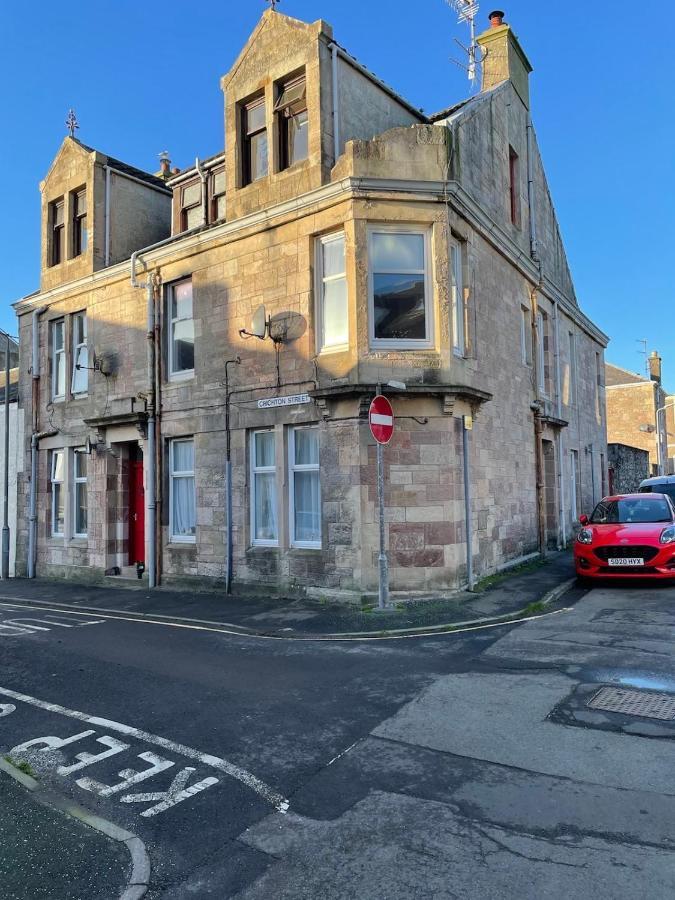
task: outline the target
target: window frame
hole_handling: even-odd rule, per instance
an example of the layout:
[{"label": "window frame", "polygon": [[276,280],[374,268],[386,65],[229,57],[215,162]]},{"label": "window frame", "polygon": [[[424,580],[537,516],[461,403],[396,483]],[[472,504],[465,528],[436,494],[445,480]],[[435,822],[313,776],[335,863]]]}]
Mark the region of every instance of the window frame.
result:
[{"label": "window frame", "polygon": [[[88,455],[84,447],[72,448],[71,458],[72,456],[72,508],[71,512],[72,520],[71,524],[72,532],[72,537],[76,539],[86,539],[88,535]],[[78,486],[85,485],[85,497],[86,501],[85,506],[87,510],[87,530],[83,532],[77,530],[78,492]],[[77,462],[78,456],[84,456],[86,468],[84,477],[77,475]]]},{"label": "window frame", "polygon": [[[166,330],[167,336],[167,381],[172,382],[178,382],[194,378],[195,373],[194,360],[195,355],[194,316],[194,297],[192,276],[167,284],[166,301],[167,322],[168,326]],[[193,367],[188,369],[173,370],[174,332],[174,327],[177,323],[190,320],[193,324]],[[175,288],[187,283],[191,285],[191,317],[173,317],[172,312]]]},{"label": "window frame", "polygon": [[[67,448],[58,448],[50,451],[50,478],[51,500],[50,525],[50,538],[56,538],[65,539],[66,533],[67,512],[66,505]],[[59,493],[63,500],[63,531],[56,531],[56,512],[57,508],[56,499],[56,491],[55,486],[59,486]],[[55,478],[56,462],[59,455],[63,461],[62,466],[63,476],[60,480]]]},{"label": "window frame", "polygon": [[[249,502],[250,506],[250,542],[253,547],[280,547],[280,540],[279,499],[280,495],[276,461],[277,443],[277,434],[275,428],[260,428],[250,431],[249,465],[250,469]],[[276,525],[276,539],[260,539],[256,537],[256,490],[257,482],[256,475],[269,474],[274,475],[275,493]],[[263,433],[272,434],[274,438],[274,463],[270,466],[257,466],[256,445],[256,436]]]},{"label": "window frame", "polygon": [[521,344],[521,358],[524,365],[531,367],[533,362],[532,353],[532,340],[531,317],[531,310],[526,306],[521,304],[520,328]]},{"label": "window frame", "polygon": [[[325,354],[344,351],[349,349],[350,341],[350,327],[349,316],[350,312],[349,299],[349,289],[347,273],[346,235],[344,229],[318,236],[315,241],[315,273],[316,311],[316,343],[317,353]],[[339,343],[333,343],[327,344],[325,340],[325,285],[330,282],[335,282],[341,279],[344,281],[345,289],[346,341]],[[328,244],[342,239],[344,264],[342,274],[324,276],[324,247]]]},{"label": "window frame", "polygon": [[513,147],[509,144],[509,190],[510,218],[512,225],[519,229],[521,228],[521,210],[520,187],[520,159],[518,154]]},{"label": "window frame", "polygon": [[[49,321],[50,337],[51,384],[51,400],[54,402],[60,402],[66,400],[68,367],[67,352],[66,323],[66,317],[63,316]],[[59,356],[63,356],[63,391],[59,393],[57,390],[57,380],[59,368]],[[57,351],[55,338],[57,325],[61,325],[62,329],[62,341],[61,346]]]},{"label": "window frame", "polygon": [[[86,311],[84,310],[71,314],[71,342],[72,348],[71,371],[71,394],[75,397],[80,397],[85,396],[88,392],[88,339],[87,316]],[[84,376],[85,384],[83,389],[75,390],[75,380],[77,375],[84,371]],[[80,352],[84,348],[86,351],[86,366],[82,366],[80,370],[76,369]],[[83,323],[83,341],[77,342],[78,333],[77,323],[80,319]]]},{"label": "window frame", "polygon": [[544,397],[548,397],[546,373],[546,348],[545,344],[546,334],[546,325],[547,315],[542,309],[537,309],[537,340],[538,386],[540,394]]},{"label": "window frame", "polygon": [[[196,518],[197,507],[196,498],[196,446],[194,435],[171,438],[169,442],[169,543],[195,544],[197,539],[196,531],[197,527]],[[174,482],[176,478],[192,480],[195,512],[195,533],[191,535],[174,534],[174,514],[175,492]],[[174,465],[174,447],[180,443],[191,443],[193,448],[193,470],[175,470]]]},{"label": "window frame", "polygon": [[[66,248],[65,245],[65,198],[63,196],[54,200],[49,203],[49,226],[50,230],[49,257],[49,267],[59,265],[64,261]],[[57,211],[61,210],[61,221],[57,223]]]},{"label": "window frame", "polygon": [[[291,548],[322,550],[322,539],[323,535],[322,522],[322,509],[320,455],[320,435],[319,426],[315,424],[308,424],[299,426],[293,426],[288,428],[288,504],[289,526],[289,544]],[[317,472],[319,487],[319,539],[315,541],[307,541],[297,540],[295,536],[296,525],[295,518],[295,478],[296,472]],[[305,464],[296,464],[295,459],[295,453],[296,433],[303,430],[310,430],[316,432],[318,459],[317,463]]]},{"label": "window frame", "polygon": [[[278,93],[274,108],[277,126],[279,147],[279,171],[286,171],[306,161],[309,157],[309,121],[307,99],[307,84],[305,71],[280,81],[277,86]],[[290,160],[290,132],[289,125],[291,120],[302,114],[306,117],[305,126],[307,130],[307,154],[294,161]],[[289,112],[299,101],[281,106],[281,102],[286,91],[299,86],[304,83],[304,106]]]},{"label": "window frame", "polygon": [[[269,155],[270,147],[268,131],[266,99],[264,91],[241,103],[241,117],[242,155],[242,188],[261,180],[269,175],[270,169],[270,160]],[[267,146],[267,162],[266,171],[253,180],[252,175],[251,139],[255,137],[264,133]],[[251,110],[262,106],[265,114],[264,125],[256,129],[249,129],[249,118]]]},{"label": "window frame", "polygon": [[467,310],[465,280],[464,249],[462,242],[453,237],[450,242],[451,306],[452,335],[453,355],[458,358],[466,358],[468,349],[467,332]]},{"label": "window frame", "polygon": [[[432,225],[396,224],[379,224],[373,223],[367,228],[368,303],[368,324],[369,346],[371,350],[426,350],[433,349],[435,332],[434,309],[433,271],[431,263],[431,243]],[[422,340],[414,339],[375,338],[374,301],[374,271],[372,260],[373,236],[381,233],[412,234],[421,235],[424,240],[424,269],[421,273],[424,277],[426,338]],[[389,271],[383,274],[420,274],[419,270],[402,269]]]},{"label": "window frame", "polygon": [[[196,209],[203,209],[203,193],[204,187],[199,179],[195,179],[180,186],[180,198],[181,202],[180,211],[180,219],[181,233],[193,229],[205,224],[203,220],[203,211],[200,217],[201,221],[196,225],[188,226],[188,215],[191,210]],[[197,200],[191,203],[186,203],[185,198],[185,192],[189,189],[195,187],[199,188]]]},{"label": "window frame", "polygon": [[[226,221],[226,213],[222,216],[218,216],[218,202],[222,197],[226,201],[226,173],[225,166],[219,166],[210,173],[210,190],[211,194],[210,203],[211,222]],[[216,192],[216,176],[223,175],[223,191]]]},{"label": "window frame", "polygon": [[[72,198],[72,258],[75,258],[85,253],[88,248],[88,237],[86,225],[87,217],[87,209],[86,186],[75,191],[71,192]],[[81,211],[80,204],[80,197],[84,197],[84,212]]]}]

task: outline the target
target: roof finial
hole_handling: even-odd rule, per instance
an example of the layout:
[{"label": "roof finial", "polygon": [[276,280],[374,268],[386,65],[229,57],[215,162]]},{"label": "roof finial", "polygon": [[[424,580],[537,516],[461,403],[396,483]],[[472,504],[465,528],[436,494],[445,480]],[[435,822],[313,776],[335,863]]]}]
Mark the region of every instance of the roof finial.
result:
[{"label": "roof finial", "polygon": [[267,3],[269,3],[272,10],[275,10],[277,5],[282,0],[266,0]]},{"label": "roof finial", "polygon": [[67,119],[65,123],[70,133],[70,137],[73,138],[75,137],[75,130],[80,127],[77,121],[75,113],[72,107],[69,111]]}]

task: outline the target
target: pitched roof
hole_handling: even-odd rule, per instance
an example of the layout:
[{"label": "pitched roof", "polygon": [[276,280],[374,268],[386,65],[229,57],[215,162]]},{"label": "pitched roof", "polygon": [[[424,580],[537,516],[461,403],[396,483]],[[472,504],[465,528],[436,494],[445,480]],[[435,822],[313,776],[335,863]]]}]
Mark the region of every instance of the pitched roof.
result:
[{"label": "pitched roof", "polygon": [[113,168],[118,170],[123,173],[128,174],[155,187],[159,187],[167,189],[164,179],[128,164],[103,152],[84,144],[76,138],[71,139],[75,141],[86,151],[90,153],[99,153],[106,158],[108,164]]},{"label": "pitched roof", "polygon": [[605,363],[606,386],[614,386],[630,384],[640,384],[649,383],[650,379],[631,371],[608,362]]}]

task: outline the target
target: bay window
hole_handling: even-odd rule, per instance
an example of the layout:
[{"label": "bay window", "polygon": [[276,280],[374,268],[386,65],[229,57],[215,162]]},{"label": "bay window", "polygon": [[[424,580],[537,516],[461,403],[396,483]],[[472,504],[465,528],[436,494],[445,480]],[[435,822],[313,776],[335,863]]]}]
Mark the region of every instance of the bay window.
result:
[{"label": "bay window", "polygon": [[251,525],[252,543],[260,545],[277,545],[278,541],[277,493],[276,484],[276,446],[274,431],[257,431],[252,434],[251,447]]},{"label": "bay window", "polygon": [[289,450],[290,468],[289,507],[290,513],[291,545],[299,547],[321,548],[321,515],[319,461],[319,433],[317,427],[299,427],[290,430]]},{"label": "bay window", "polygon": [[369,231],[369,290],[370,340],[372,346],[387,349],[413,349],[430,347],[433,339],[431,312],[431,281],[429,261],[429,230],[404,227],[376,226]]},{"label": "bay window", "polygon": [[53,450],[51,456],[51,470],[50,474],[51,490],[51,537],[65,537],[65,450]]},{"label": "bay window", "polygon": [[348,302],[345,257],[345,234],[341,232],[320,238],[317,242],[317,327],[319,350],[330,350],[347,348],[349,341],[348,314]]},{"label": "bay window", "polygon": [[170,467],[170,538],[172,542],[193,543],[196,539],[196,508],[194,454],[194,440],[190,438],[173,439],[169,445]]}]

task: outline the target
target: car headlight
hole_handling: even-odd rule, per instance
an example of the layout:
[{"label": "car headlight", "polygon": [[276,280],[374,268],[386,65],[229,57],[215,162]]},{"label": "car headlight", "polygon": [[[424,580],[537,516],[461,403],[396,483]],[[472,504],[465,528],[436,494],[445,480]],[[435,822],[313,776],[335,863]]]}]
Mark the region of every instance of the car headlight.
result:
[{"label": "car headlight", "polygon": [[[593,535],[591,530],[583,528],[578,532],[577,539],[580,543],[587,544],[593,543],[592,542]],[[674,534],[673,540],[675,540],[675,536]]]},{"label": "car headlight", "polygon": [[660,543],[667,544],[675,542],[675,526],[669,526],[663,530],[660,536]]}]

